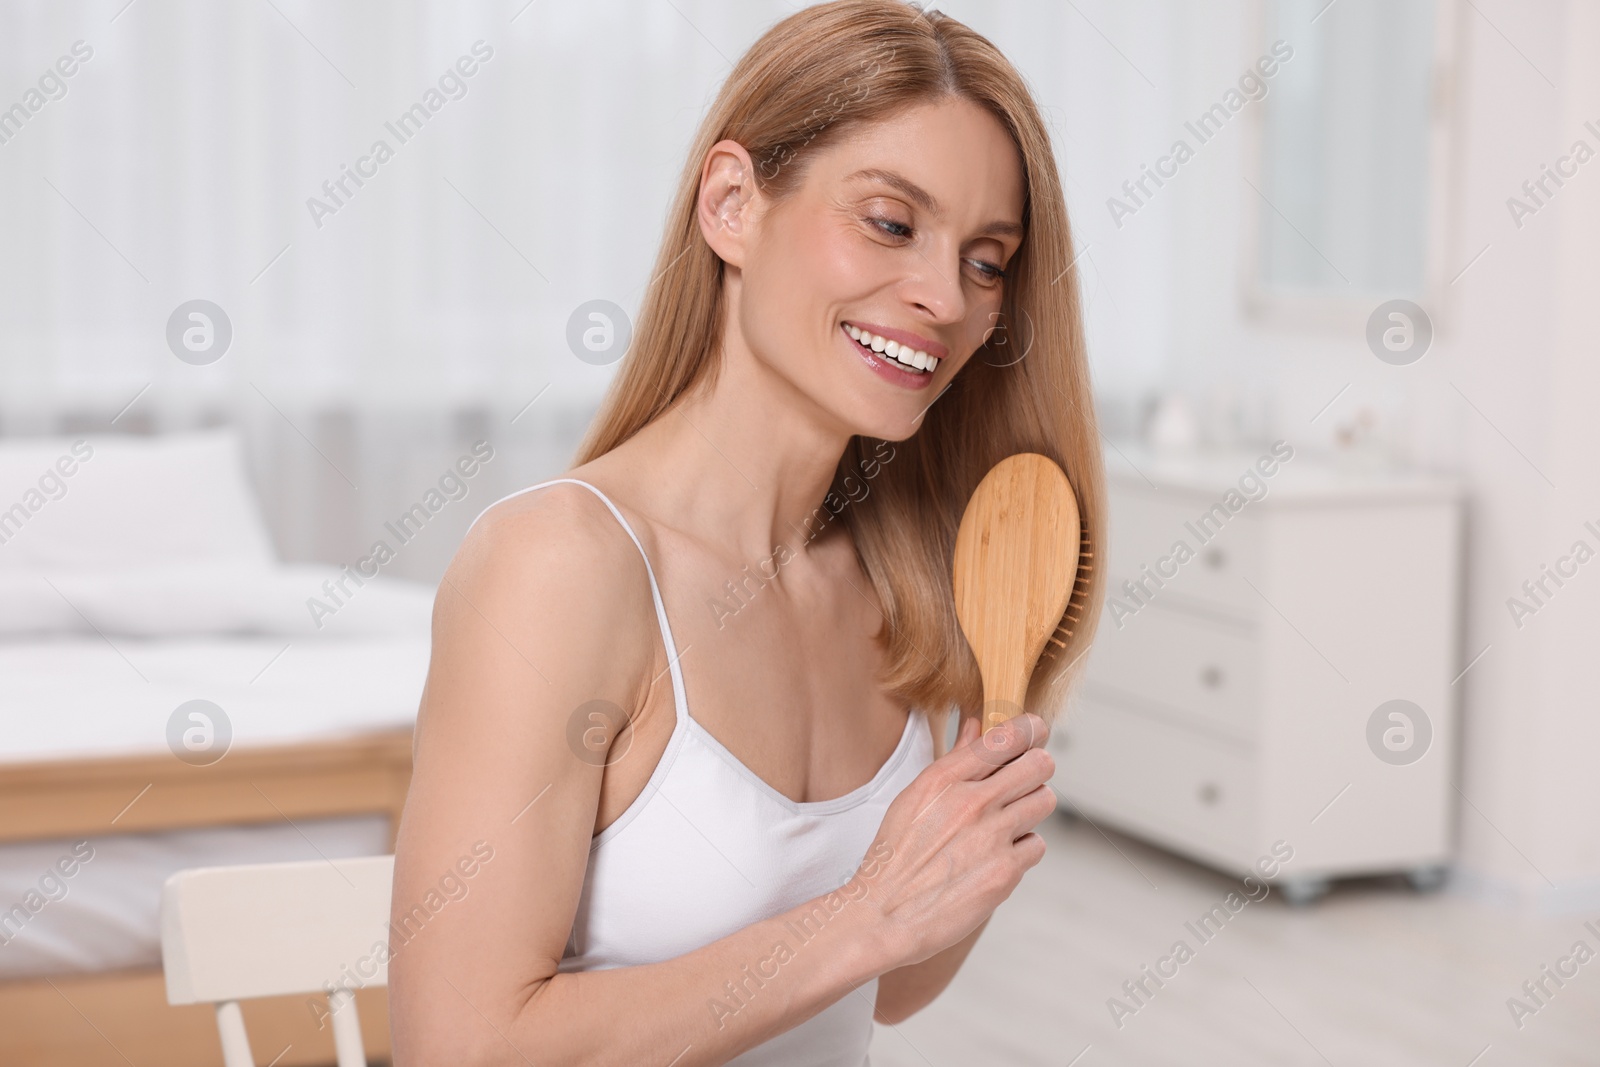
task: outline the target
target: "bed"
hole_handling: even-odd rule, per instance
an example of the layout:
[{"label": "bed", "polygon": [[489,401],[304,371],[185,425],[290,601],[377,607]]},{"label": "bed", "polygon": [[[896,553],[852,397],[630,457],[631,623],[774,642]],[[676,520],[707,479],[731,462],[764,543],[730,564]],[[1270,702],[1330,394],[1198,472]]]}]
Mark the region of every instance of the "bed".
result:
[{"label": "bed", "polygon": [[[410,774],[411,730],[427,664],[432,588],[381,573],[279,563],[248,486],[237,438],[228,430],[155,437],[42,438],[0,441],[0,1063],[220,1065],[215,1022],[206,1008],[166,1006],[159,964],[158,900],[165,877],[181,867],[381,854],[390,851]],[[331,1036],[309,1004],[292,1000],[254,1003],[246,1010],[258,1060],[284,1066],[333,1062]],[[361,998],[368,1050],[375,1060],[387,1056],[387,1018],[381,989]]]}]

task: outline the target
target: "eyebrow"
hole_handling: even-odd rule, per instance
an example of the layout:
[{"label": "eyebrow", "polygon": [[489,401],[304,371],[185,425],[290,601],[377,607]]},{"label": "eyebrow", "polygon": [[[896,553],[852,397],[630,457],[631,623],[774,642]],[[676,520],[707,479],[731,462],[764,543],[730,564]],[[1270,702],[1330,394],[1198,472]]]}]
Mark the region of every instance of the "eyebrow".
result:
[{"label": "eyebrow", "polygon": [[[942,216],[943,210],[935,198],[925,190],[898,173],[878,168],[865,168],[848,175],[846,181],[869,180],[888,185],[898,190],[919,207],[936,216]],[[993,221],[979,231],[980,236],[996,235],[1011,236],[1021,239],[1026,235],[1021,224],[1007,221]]]}]

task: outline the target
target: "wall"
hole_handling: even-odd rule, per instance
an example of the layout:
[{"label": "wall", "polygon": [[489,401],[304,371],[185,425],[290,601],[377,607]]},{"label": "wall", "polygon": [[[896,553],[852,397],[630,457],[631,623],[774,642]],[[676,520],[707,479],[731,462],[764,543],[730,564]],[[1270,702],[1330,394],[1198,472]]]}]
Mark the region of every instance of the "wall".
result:
[{"label": "wall", "polygon": [[[1585,568],[1518,629],[1505,602],[1581,537],[1600,548],[1581,523],[1600,519],[1595,403],[1600,397],[1597,238],[1600,233],[1600,162],[1589,163],[1535,216],[1515,227],[1505,201],[1581,136],[1600,147],[1582,123],[1600,120],[1600,79],[1591,49],[1600,38],[1600,8],[1552,1],[1543,4],[1479,3],[1459,8],[1458,64],[1453,91],[1454,156],[1444,165],[1454,186],[1444,241],[1447,279],[1468,268],[1430,309],[1440,330],[1433,348],[1419,364],[1396,368],[1373,359],[1358,328],[1266,327],[1243,312],[1238,285],[1241,223],[1256,194],[1243,182],[1246,141],[1235,122],[1118,232],[1099,202],[1120,183],[1108,180],[1073,205],[1080,228],[1094,239],[1116,306],[1094,305],[1094,314],[1147,319],[1161,354],[1159,369],[1126,375],[1103,368],[1126,353],[1099,351],[1102,383],[1138,388],[1180,388],[1200,397],[1225,390],[1268,397],[1274,433],[1314,451],[1335,451],[1337,432],[1366,408],[1409,462],[1458,474],[1469,492],[1467,610],[1461,636],[1462,666],[1484,653],[1458,683],[1466,738],[1457,777],[1462,890],[1528,908],[1572,910],[1600,903],[1600,845],[1596,641],[1600,636],[1600,564]],[[1172,61],[1160,71],[1172,106],[1164,124],[1137,81],[1066,110],[1099,130],[1124,122],[1145,132],[1107,135],[1086,149],[1119,160],[1108,169],[1131,176],[1161,148],[1184,117],[1208,106],[1254,55],[1247,36],[1251,4],[1171,5],[1163,50],[1142,39],[1131,18],[1117,42],[1133,55]],[[1122,62],[1113,53],[1101,65],[1114,77]],[[1148,354],[1125,354],[1143,369]]]}]

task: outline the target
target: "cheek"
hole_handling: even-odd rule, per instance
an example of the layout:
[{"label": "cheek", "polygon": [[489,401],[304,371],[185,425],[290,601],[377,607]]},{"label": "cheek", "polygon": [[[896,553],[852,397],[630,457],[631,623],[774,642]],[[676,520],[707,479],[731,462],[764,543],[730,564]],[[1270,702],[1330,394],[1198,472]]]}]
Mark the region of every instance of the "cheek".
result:
[{"label": "cheek", "polygon": [[748,339],[771,341],[807,336],[831,329],[830,309],[868,288],[861,248],[833,225],[820,221],[785,220],[768,238],[757,261],[753,262],[744,277],[743,317]]},{"label": "cheek", "polygon": [[810,272],[806,265],[782,248],[768,247],[758,259],[748,264],[743,275],[740,312],[741,324],[747,342],[759,353],[781,350],[784,338],[792,337],[801,317],[800,306],[810,288]]},{"label": "cheek", "polygon": [[975,350],[987,343],[991,348],[1008,349],[1026,344],[1027,324],[1020,324],[1001,313],[1002,301],[1000,295],[983,291],[973,299],[972,311],[968,327],[965,331],[967,350]]},{"label": "cheek", "polygon": [[872,288],[869,252],[835,225],[821,220],[785,232],[781,247],[775,248],[774,280],[778,282],[777,295],[797,309],[813,304],[807,315],[838,301],[848,300]]},{"label": "cheek", "polygon": [[813,243],[812,253],[819,273],[828,280],[833,287],[845,293],[853,293],[872,290],[888,279],[888,266],[881,247],[875,246],[852,231],[845,224],[834,224],[821,233]]}]

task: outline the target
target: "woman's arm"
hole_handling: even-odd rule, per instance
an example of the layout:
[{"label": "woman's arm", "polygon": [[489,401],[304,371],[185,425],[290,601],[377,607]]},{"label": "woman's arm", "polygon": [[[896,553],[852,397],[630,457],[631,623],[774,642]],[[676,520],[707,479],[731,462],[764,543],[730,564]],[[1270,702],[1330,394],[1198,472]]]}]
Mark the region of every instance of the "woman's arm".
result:
[{"label": "woman's arm", "polygon": [[1027,831],[1052,809],[1048,756],[1019,740],[1015,758],[997,767],[993,752],[956,751],[924,771],[891,805],[861,871],[837,893],[808,903],[812,936],[801,945],[785,932],[808,913],[805,905],[658,964],[574,973],[557,971],[580,899],[605,769],[568,735],[577,709],[598,698],[633,713],[643,707],[660,665],[655,662],[655,617],[644,565],[630,539],[587,489],[558,485],[496,507],[472,531],[442,584],[436,605],[433,654],[418,720],[415,767],[397,842],[388,980],[395,1066],[675,1062],[675,1067],[717,1064],[806,1020],[877,975],[934,956],[960,939],[998,904],[1042,854],[1042,842]]},{"label": "woman's arm", "polygon": [[875,1008],[875,1020],[887,1024],[897,1024],[929,1005],[946,988],[969,954],[989,920],[985,918],[974,930],[960,941],[920,963],[901,967],[883,973],[879,979]]}]

